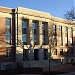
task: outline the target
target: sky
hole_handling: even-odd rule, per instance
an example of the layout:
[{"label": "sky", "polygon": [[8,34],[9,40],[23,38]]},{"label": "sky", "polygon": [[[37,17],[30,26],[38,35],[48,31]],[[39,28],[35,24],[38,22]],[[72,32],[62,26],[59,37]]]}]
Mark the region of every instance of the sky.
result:
[{"label": "sky", "polygon": [[65,14],[67,10],[69,10],[73,7],[75,7],[75,0],[0,0],[0,6],[9,7],[10,8],[14,8],[18,7],[18,6],[32,9],[41,11],[50,13],[51,15],[56,17],[63,18],[64,18],[64,14]]}]

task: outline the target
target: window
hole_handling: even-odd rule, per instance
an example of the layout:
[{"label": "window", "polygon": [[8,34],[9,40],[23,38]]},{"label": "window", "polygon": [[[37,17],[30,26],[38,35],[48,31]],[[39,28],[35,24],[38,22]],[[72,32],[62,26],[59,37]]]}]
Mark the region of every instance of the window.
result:
[{"label": "window", "polygon": [[11,24],[11,19],[10,18],[6,18],[6,26],[10,26]]},{"label": "window", "polygon": [[74,52],[74,50],[72,49],[70,51],[72,55]]},{"label": "window", "polygon": [[45,44],[45,23],[42,23],[42,43]]},{"label": "window", "polygon": [[60,50],[60,55],[63,55],[63,49]]},{"label": "window", "polygon": [[68,33],[68,27],[65,27],[65,33]]},{"label": "window", "polygon": [[11,37],[10,34],[11,36],[10,31],[11,19],[10,18],[6,18],[6,43],[9,44],[10,44],[10,39]]},{"label": "window", "polygon": [[6,50],[6,57],[11,57],[11,50]]},{"label": "window", "polygon": [[53,30],[54,34],[53,37],[54,45],[56,45],[57,44],[56,39],[56,25],[53,25]]},{"label": "window", "polygon": [[62,32],[62,26],[59,26],[60,38],[60,45],[63,45],[63,41]]},{"label": "window", "polygon": [[36,29],[34,29],[34,35],[36,35]]},{"label": "window", "polygon": [[57,49],[54,50],[54,55],[57,55]]},{"label": "window", "polygon": [[23,20],[22,21],[22,38],[23,44],[26,44],[27,41],[25,40],[27,39],[26,36],[26,32],[27,24],[27,20],[25,19]]},{"label": "window", "polygon": [[42,43],[45,44],[45,37],[46,36],[42,35]]},{"label": "window", "polygon": [[56,36],[54,36],[54,45],[58,44],[57,43],[56,40]]},{"label": "window", "polygon": [[34,60],[39,60],[39,49],[34,49]]},{"label": "window", "polygon": [[56,25],[53,25],[53,30],[55,34],[56,31]]},{"label": "window", "polygon": [[65,39],[65,46],[68,46],[68,41],[66,36]]},{"label": "window", "polygon": [[73,28],[70,28],[70,37],[74,36],[73,35]]},{"label": "window", "polygon": [[59,32],[62,32],[62,26],[59,26]]},{"label": "window", "polygon": [[69,50],[67,50],[66,54],[69,54]]},{"label": "window", "polygon": [[63,45],[62,35],[61,37],[60,35],[60,44]]},{"label": "window", "polygon": [[9,44],[10,44],[10,34],[6,34],[6,43]]},{"label": "window", "polygon": [[74,29],[70,28],[70,45],[73,46],[73,30]]},{"label": "window", "polygon": [[33,35],[33,41],[36,42],[36,35]]},{"label": "window", "polygon": [[32,28],[35,29],[36,29],[36,22],[33,22],[32,24]]},{"label": "window", "polygon": [[22,34],[26,34],[26,28],[22,28]]},{"label": "window", "polygon": [[22,20],[22,28],[26,28],[27,24],[26,20]]},{"label": "window", "polygon": [[22,41],[25,42],[26,42],[26,34],[22,34]]},{"label": "window", "polygon": [[45,30],[45,25],[46,24],[42,23],[42,30]]},{"label": "window", "polygon": [[6,34],[10,34],[10,26],[6,26]]},{"label": "window", "polygon": [[65,27],[65,46],[68,46],[68,27]]},{"label": "window", "polygon": [[44,49],[44,60],[48,60],[48,49]]},{"label": "window", "polygon": [[23,49],[23,59],[24,61],[28,61],[29,59],[29,50],[27,49]]}]

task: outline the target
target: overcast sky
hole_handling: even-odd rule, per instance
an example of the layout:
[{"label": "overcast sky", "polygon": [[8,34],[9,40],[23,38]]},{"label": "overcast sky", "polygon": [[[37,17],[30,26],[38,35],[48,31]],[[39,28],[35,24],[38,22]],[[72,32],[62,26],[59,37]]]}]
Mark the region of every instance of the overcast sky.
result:
[{"label": "overcast sky", "polygon": [[75,0],[0,0],[0,6],[10,7],[11,8],[15,8],[19,6],[32,9],[42,11],[47,12],[56,17],[63,18],[65,17],[63,16],[65,12],[73,7],[74,7],[75,1]]}]

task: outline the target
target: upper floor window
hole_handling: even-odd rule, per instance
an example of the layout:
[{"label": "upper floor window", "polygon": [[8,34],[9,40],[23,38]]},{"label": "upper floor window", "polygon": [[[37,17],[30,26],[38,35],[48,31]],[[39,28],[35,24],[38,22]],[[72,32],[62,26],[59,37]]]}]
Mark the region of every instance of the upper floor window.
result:
[{"label": "upper floor window", "polygon": [[70,28],[70,37],[74,36],[73,35],[73,28]]},{"label": "upper floor window", "polygon": [[10,26],[11,20],[10,18],[6,18],[6,26]]},{"label": "upper floor window", "polygon": [[6,43],[9,44],[10,44],[10,34],[6,34]]},{"label": "upper floor window", "polygon": [[26,34],[22,34],[22,41],[25,42],[26,42]]},{"label": "upper floor window", "polygon": [[26,20],[22,20],[22,28],[26,28],[27,24]]},{"label": "upper floor window", "polygon": [[46,29],[45,28],[45,24],[43,22],[42,24],[42,30]]},{"label": "upper floor window", "polygon": [[62,32],[62,26],[59,26],[59,32]]},{"label": "upper floor window", "polygon": [[6,26],[6,34],[9,34],[10,32],[10,26]]},{"label": "upper floor window", "polygon": [[10,37],[11,39],[10,32],[12,31],[10,31],[11,19],[10,18],[6,18],[6,43],[9,44],[10,44]]},{"label": "upper floor window", "polygon": [[36,42],[36,35],[33,35],[33,41]]},{"label": "upper floor window", "polygon": [[52,37],[54,38],[54,45],[56,45],[57,44],[56,37],[57,36]]},{"label": "upper floor window", "polygon": [[42,43],[45,44],[45,37],[46,36],[42,35]]},{"label": "upper floor window", "polygon": [[68,30],[68,27],[65,27],[65,31],[67,34]]},{"label": "upper floor window", "polygon": [[60,45],[63,45],[63,39],[61,35],[60,38]]},{"label": "upper floor window", "polygon": [[36,22],[32,22],[32,29],[36,29]]},{"label": "upper floor window", "polygon": [[53,25],[53,30],[55,33],[56,29],[56,25]]}]

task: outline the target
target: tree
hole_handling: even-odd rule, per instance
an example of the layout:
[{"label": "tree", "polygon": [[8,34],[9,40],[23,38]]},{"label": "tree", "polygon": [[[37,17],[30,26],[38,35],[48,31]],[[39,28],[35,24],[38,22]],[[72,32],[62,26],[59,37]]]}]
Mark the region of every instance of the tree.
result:
[{"label": "tree", "polygon": [[70,8],[72,9],[68,10],[67,11],[64,15],[66,19],[74,21],[72,20],[75,20],[75,8]]},{"label": "tree", "polygon": [[[49,49],[50,50],[49,57],[50,58],[49,61],[51,60],[52,57],[51,56],[52,56],[52,52],[53,52],[53,50],[55,49],[55,44],[54,43],[55,41],[54,41],[54,34],[56,33],[54,32],[53,25],[54,25],[54,22],[52,24],[50,23],[51,25],[48,26],[48,30],[42,30],[43,27],[42,27],[39,25],[39,30],[40,30],[40,32],[39,35],[41,35],[41,36],[45,34],[46,35],[46,39],[48,38],[48,41],[49,43],[47,43],[48,44],[47,49]],[[30,30],[30,35],[32,35],[32,36],[30,36],[30,44],[29,45],[25,45],[25,47],[27,47],[28,50],[29,50],[30,53],[31,53],[31,51],[34,49],[35,46],[35,43],[34,44],[32,43],[33,41],[34,30],[32,26],[29,29]],[[18,42],[21,48],[24,49],[24,46],[22,41],[21,38],[18,38]],[[32,57],[31,54],[30,54],[30,57],[29,57],[29,64],[27,63],[28,66],[31,67],[31,61],[32,61],[32,59],[30,59]],[[43,47],[42,46],[43,46],[43,41],[40,47],[38,46],[41,50]],[[45,29],[47,28],[47,26],[45,26]],[[44,22],[44,25],[48,24],[47,23],[45,24]],[[45,40],[47,42],[47,40]],[[49,63],[50,64],[50,62]],[[42,25],[43,26],[43,25]],[[20,28],[20,27],[19,27]],[[55,39],[56,40],[56,39]],[[37,45],[36,45],[37,46]],[[26,63],[26,62],[25,62]],[[34,64],[34,63],[33,64]]]}]

